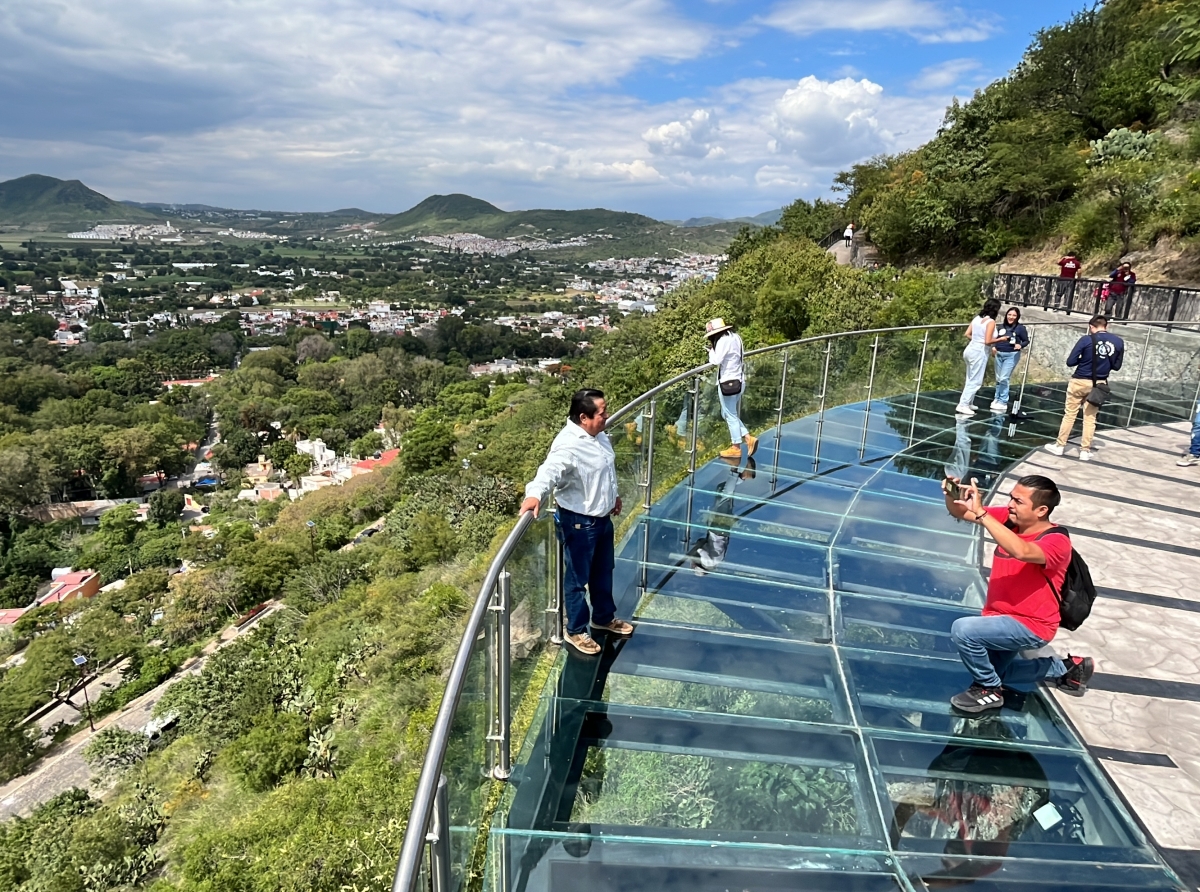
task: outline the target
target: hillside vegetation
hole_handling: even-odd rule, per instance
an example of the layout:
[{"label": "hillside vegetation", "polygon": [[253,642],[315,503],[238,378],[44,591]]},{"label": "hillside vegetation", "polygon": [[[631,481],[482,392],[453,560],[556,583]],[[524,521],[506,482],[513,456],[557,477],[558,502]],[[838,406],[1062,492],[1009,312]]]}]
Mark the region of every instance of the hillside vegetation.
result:
[{"label": "hillside vegetation", "polygon": [[845,213],[866,226],[873,241],[890,260],[982,258],[993,262],[1015,249],[1057,237],[1089,259],[1108,261],[1168,239],[1194,251],[1200,230],[1200,8],[1199,0],[1113,0],[1081,11],[1064,24],[1039,31],[1018,67],[965,102],[952,104],[936,137],[915,151],[872,159],[838,175],[835,185],[846,193]]}]

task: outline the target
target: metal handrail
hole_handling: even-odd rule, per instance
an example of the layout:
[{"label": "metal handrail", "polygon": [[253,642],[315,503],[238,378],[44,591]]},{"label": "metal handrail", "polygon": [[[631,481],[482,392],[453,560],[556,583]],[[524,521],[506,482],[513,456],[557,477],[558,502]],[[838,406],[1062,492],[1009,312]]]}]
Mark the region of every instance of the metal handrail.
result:
[{"label": "metal handrail", "polygon": [[[534,519],[532,512],[523,512],[501,546],[484,579],[447,678],[446,689],[430,734],[430,741],[418,782],[393,883],[393,892],[410,892],[420,869],[422,853],[434,811],[451,726],[462,695],[471,655],[507,563]],[[756,356],[814,343],[829,342],[849,337],[904,332],[924,332],[963,328],[962,323],[943,323],[918,326],[905,326],[842,332],[803,338],[746,351],[745,356]],[[623,406],[608,419],[606,429],[671,387],[711,371],[715,366],[706,363],[683,372],[645,392]],[[1028,322],[1030,327],[1079,326],[1080,320],[1066,321]],[[1140,321],[1135,323],[1150,328],[1163,327],[1169,329],[1172,323],[1160,321]],[[443,839],[447,831],[444,826],[438,830]],[[498,646],[507,648],[507,641]]]}]

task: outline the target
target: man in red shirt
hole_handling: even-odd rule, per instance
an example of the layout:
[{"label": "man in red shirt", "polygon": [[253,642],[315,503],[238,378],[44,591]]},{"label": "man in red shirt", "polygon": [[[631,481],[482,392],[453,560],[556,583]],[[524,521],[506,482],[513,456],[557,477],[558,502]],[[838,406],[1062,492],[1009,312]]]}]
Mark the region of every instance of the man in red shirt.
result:
[{"label": "man in red shirt", "polygon": [[1069,252],[1056,263],[1060,268],[1060,277],[1066,279],[1075,279],[1082,265],[1074,252]]},{"label": "man in red shirt", "polygon": [[1042,649],[1052,640],[1059,626],[1060,611],[1057,593],[1061,591],[1072,551],[1069,537],[1059,532],[1048,533],[1054,526],[1049,517],[1062,498],[1055,483],[1045,476],[1029,475],[1019,479],[1011,491],[1008,506],[984,508],[975,481],[958,488],[959,481],[949,477],[944,488],[947,509],[952,516],[982,525],[997,543],[982,616],[961,618],[952,623],[951,636],[973,681],[969,689],[951,698],[951,705],[966,713],[980,713],[1004,706],[1003,687],[1018,689],[1044,679],[1055,680],[1060,690],[1081,697],[1095,668],[1091,657],[1068,656],[1065,661],[1056,656],[1022,659],[1021,652]]},{"label": "man in red shirt", "polygon": [[1058,300],[1069,306],[1073,303],[1074,293],[1076,286],[1076,280],[1082,265],[1074,251],[1070,251],[1057,262],[1060,269],[1060,275],[1056,290]]}]

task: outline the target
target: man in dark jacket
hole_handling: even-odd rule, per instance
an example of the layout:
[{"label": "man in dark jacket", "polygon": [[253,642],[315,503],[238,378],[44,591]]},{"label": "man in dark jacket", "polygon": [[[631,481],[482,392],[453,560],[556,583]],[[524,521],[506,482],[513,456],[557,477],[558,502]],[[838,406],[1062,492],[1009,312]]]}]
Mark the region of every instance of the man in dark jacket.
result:
[{"label": "man in dark jacket", "polygon": [[1121,369],[1125,345],[1120,337],[1107,333],[1108,318],[1098,314],[1089,321],[1089,333],[1078,341],[1066,360],[1067,365],[1075,369],[1067,390],[1064,415],[1056,442],[1046,446],[1047,450],[1060,457],[1063,453],[1081,406],[1083,410],[1083,430],[1079,460],[1087,461],[1092,459],[1091,445],[1094,438],[1099,406],[1085,400],[1096,382],[1106,384],[1110,372]]}]

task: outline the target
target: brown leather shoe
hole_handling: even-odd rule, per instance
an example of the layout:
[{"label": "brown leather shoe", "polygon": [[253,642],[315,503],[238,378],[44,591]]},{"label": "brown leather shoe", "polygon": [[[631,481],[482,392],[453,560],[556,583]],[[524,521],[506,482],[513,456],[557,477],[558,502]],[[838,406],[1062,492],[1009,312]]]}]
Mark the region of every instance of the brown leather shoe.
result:
[{"label": "brown leather shoe", "polygon": [[630,623],[622,620],[618,618],[614,618],[609,624],[603,625],[591,624],[592,628],[605,631],[623,637],[627,637],[632,635],[634,631],[634,626]]},{"label": "brown leather shoe", "polygon": [[566,634],[565,641],[571,645],[577,651],[585,655],[595,655],[600,653],[602,649],[600,645],[586,632],[574,634]]}]

